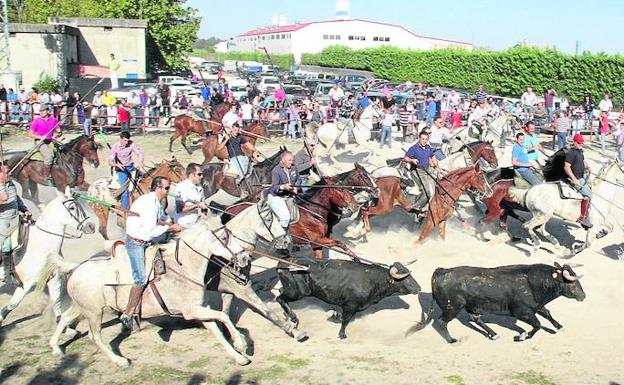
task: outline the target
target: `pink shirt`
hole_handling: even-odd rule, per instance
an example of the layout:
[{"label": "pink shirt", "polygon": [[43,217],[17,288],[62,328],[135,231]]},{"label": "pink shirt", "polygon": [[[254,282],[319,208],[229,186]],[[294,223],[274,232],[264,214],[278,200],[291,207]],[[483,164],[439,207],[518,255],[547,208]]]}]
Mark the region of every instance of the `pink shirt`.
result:
[{"label": "pink shirt", "polygon": [[285,100],[286,96],[285,92],[284,90],[280,88],[281,89],[276,89],[273,96],[278,102],[282,102]]},{"label": "pink shirt", "polygon": [[48,116],[48,118],[46,119],[38,117],[33,121],[30,128],[32,132],[39,136],[45,136],[46,139],[53,139],[53,131],[57,124],[57,119],[52,116]]}]

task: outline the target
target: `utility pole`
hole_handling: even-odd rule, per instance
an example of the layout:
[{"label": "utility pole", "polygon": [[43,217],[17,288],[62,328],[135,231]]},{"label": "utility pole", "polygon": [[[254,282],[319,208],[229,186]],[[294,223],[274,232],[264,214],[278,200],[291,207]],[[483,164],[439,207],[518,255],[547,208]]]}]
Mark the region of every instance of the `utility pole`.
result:
[{"label": "utility pole", "polygon": [[0,0],[2,3],[2,8],[0,16],[0,21],[2,28],[0,39],[0,72],[6,72],[10,71],[11,67],[10,59],[9,38],[9,30],[8,7],[8,0]]},{"label": "utility pole", "polygon": [[579,54],[580,41],[578,40],[576,40],[575,45],[575,56],[578,56]]}]

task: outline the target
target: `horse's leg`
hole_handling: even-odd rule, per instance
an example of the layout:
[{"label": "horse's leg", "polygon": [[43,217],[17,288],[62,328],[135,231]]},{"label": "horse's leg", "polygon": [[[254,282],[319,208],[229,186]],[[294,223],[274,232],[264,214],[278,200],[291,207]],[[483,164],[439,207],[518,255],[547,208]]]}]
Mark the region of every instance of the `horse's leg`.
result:
[{"label": "horse's leg", "polygon": [[187,146],[186,142],[187,136],[185,135],[181,137],[181,143],[182,145],[189,155],[193,154],[192,153],[192,152]]},{"label": "horse's leg", "polygon": [[232,294],[228,293],[221,293],[222,305],[222,312],[228,315],[230,314],[230,310],[232,302],[234,297]]},{"label": "horse's leg", "polygon": [[36,182],[29,178],[28,181],[28,189],[30,193],[31,200],[35,203],[40,203],[39,199],[38,198],[38,187]]},{"label": "horse's leg", "polygon": [[30,189],[29,179],[27,177],[23,178],[21,178],[22,174],[18,174],[18,182],[20,185],[22,189],[22,196],[27,199],[33,200],[34,203],[40,203],[35,201],[32,197],[32,195]]},{"label": "horse's leg", "polygon": [[105,353],[111,361],[118,365],[123,367],[127,367],[130,365],[130,361],[124,357],[114,353],[109,344],[105,343],[102,339],[101,331],[102,327],[102,309],[101,308],[97,309],[93,309],[93,313],[89,313],[85,314],[89,324],[90,334],[93,341],[103,353]]},{"label": "horse's leg", "polygon": [[107,231],[107,227],[110,211],[108,208],[97,205],[94,209],[96,215],[98,219],[99,227],[99,231],[105,240],[109,240]]},{"label": "horse's leg", "polygon": [[435,226],[434,227],[433,221],[431,217],[431,213],[426,216],[427,220],[421,231],[421,232],[417,241],[415,241],[415,245],[419,245],[422,241],[423,240],[428,237],[433,230]]},{"label": "horse's leg", "polygon": [[28,293],[31,291],[35,283],[36,282],[25,282],[23,287],[17,287],[13,294],[9,303],[0,309],[0,326],[5,318],[6,319],[7,315],[17,307]]},{"label": "horse's leg", "polygon": [[445,240],[446,221],[447,220],[444,220],[439,223],[438,228],[439,234],[441,239],[444,240]]},{"label": "horse's leg", "polygon": [[77,309],[77,305],[73,305],[63,313],[58,323],[54,333],[49,341],[49,346],[52,348],[53,354],[59,355],[63,355],[64,353],[60,347],[59,344],[60,335],[62,334],[66,327],[72,323],[81,316],[81,312]]},{"label": "horse's leg", "polygon": [[62,308],[63,301],[62,282],[58,272],[51,277],[47,283],[48,290],[52,306],[52,309],[57,321],[57,323],[63,313]]},{"label": "horse's leg", "polygon": [[176,129],[170,139],[169,144],[169,152],[173,152],[172,149],[172,145],[175,140],[179,137],[181,136],[181,135],[177,129]]},{"label": "horse's leg", "polygon": [[[227,352],[239,365],[246,365],[250,363],[250,359],[243,354],[247,348],[247,344],[244,336],[233,324],[230,318],[222,312],[205,307],[195,306],[183,312],[185,320],[200,320],[205,328],[211,331]],[[218,321],[222,323],[228,331],[232,339],[232,345],[226,340],[223,334],[214,321]]]},{"label": "horse's leg", "polygon": [[265,304],[251,288],[251,283],[249,282],[245,285],[241,285],[237,282],[223,274],[220,274],[220,280],[218,290],[221,292],[226,292],[232,294],[249,305],[253,309],[269,320],[288,334],[292,336],[298,341],[303,342],[308,338],[305,332],[297,330],[295,325],[292,321],[281,318]]},{"label": "horse's leg", "polygon": [[533,212],[533,216],[531,219],[524,223],[523,227],[527,229],[530,238],[533,244],[533,253],[535,253],[539,250],[540,242],[540,237],[536,234],[534,230],[543,225],[551,218],[540,212]]}]

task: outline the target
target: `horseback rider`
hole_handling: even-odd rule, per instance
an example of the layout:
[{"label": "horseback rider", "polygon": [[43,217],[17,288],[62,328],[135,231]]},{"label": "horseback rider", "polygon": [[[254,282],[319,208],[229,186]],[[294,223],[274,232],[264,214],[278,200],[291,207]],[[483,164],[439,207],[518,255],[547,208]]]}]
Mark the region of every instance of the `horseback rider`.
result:
[{"label": "horseback rider", "polygon": [[206,119],[204,109],[204,100],[202,96],[201,95],[201,91],[197,91],[192,97],[190,103],[190,107],[192,112],[200,119]]},{"label": "horseback rider", "polygon": [[589,184],[585,173],[590,171],[590,167],[584,158],[583,149],[584,137],[578,133],[573,136],[573,146],[566,154],[564,166],[565,173],[569,180],[583,197],[581,204],[581,212],[579,218],[576,220],[585,228],[589,228],[593,225],[588,220],[588,212],[592,196],[591,185]]},{"label": "horseback rider", "polygon": [[226,161],[237,176],[237,182],[240,183],[247,173],[249,169],[249,159],[242,150],[242,146],[245,145],[250,146],[254,157],[257,157],[258,152],[254,146],[249,142],[245,136],[240,134],[240,127],[238,123],[234,123],[231,127],[229,134],[225,133],[225,141],[218,146],[217,151],[219,151],[224,147],[226,147],[228,154],[228,160]]},{"label": "horseback rider", "polygon": [[446,158],[446,156],[442,150],[443,143],[446,143],[451,136],[451,132],[444,125],[442,118],[439,117],[435,119],[434,124],[430,128],[430,146],[434,151],[434,155],[438,160],[442,160]]},{"label": "horseback rider", "polygon": [[523,146],[527,149],[527,153],[529,160],[533,162],[537,162],[539,154],[538,151],[542,153],[543,155],[548,156],[540,142],[538,135],[536,131],[535,123],[532,121],[528,121],[525,125],[525,138]]},{"label": "horseback rider", "polygon": [[155,176],[152,182],[150,192],[139,197],[131,206],[132,211],[139,215],[128,217],[126,225],[126,237],[125,241],[134,283],[131,289],[127,306],[120,318],[123,328],[133,332],[133,320],[136,308],[140,302],[146,282],[145,261],[145,250],[150,242],[156,242],[162,240],[162,236],[167,232],[179,232],[183,228],[178,224],[172,224],[166,217],[160,202],[166,198],[170,188],[170,180],[165,177]]},{"label": "horseback rider", "polygon": [[46,105],[42,105],[38,117],[34,119],[28,132],[28,136],[34,139],[36,145],[43,158],[43,184],[49,186],[54,186],[54,183],[51,177],[51,170],[53,162],[53,157],[51,149],[49,145],[54,139],[58,138],[63,134],[56,118],[49,113],[49,107]]},{"label": "horseback rider", "polygon": [[201,166],[191,161],[186,168],[186,175],[187,179],[177,184],[175,193],[176,199],[176,223],[180,224],[183,228],[188,228],[197,222],[199,215],[199,210],[204,210],[208,208],[204,202],[204,190],[202,184],[203,174]]},{"label": "horseback rider", "polygon": [[[131,177],[131,173],[136,170],[133,158],[133,154],[136,158],[136,161],[138,168],[143,169],[144,154],[138,144],[130,139],[130,133],[126,131],[122,131],[120,134],[120,140],[112,146],[108,159],[109,165],[114,168],[118,178],[119,184],[123,186]],[[127,209],[129,206],[129,192],[127,186],[121,195],[121,207]]]},{"label": "horseback rider", "polygon": [[421,210],[431,199],[435,192],[436,180],[434,180],[431,167],[439,171],[439,167],[438,160],[435,156],[435,152],[429,144],[429,132],[422,130],[419,135],[419,139],[416,144],[410,147],[406,153],[403,160],[410,165],[412,178],[421,188],[421,192],[417,200],[413,206],[414,209]]},{"label": "horseback rider", "polygon": [[[298,151],[295,155],[294,160],[295,165],[299,171],[300,178],[302,186],[307,186],[308,182],[311,172],[315,172],[316,174],[320,175],[317,167],[314,153],[316,149],[316,141],[311,141],[307,143],[304,141],[304,147]],[[305,187],[302,187],[302,191],[304,192],[309,188]]]},{"label": "horseback rider", "polygon": [[[225,113],[223,117],[221,122],[222,126],[222,129],[225,133],[229,133],[233,125],[238,122],[239,118],[237,111],[237,106],[234,104],[232,104],[229,109],[227,113]],[[221,130],[217,130],[217,132],[212,132],[216,134],[220,134]],[[224,137],[221,137],[223,142]]]},{"label": "horseback rider", "polygon": [[271,186],[267,193],[267,202],[274,214],[278,217],[280,225],[287,230],[291,218],[289,210],[285,199],[290,196],[298,192],[298,185],[300,185],[300,177],[298,169],[294,164],[294,155],[289,151],[284,151],[281,156],[279,164],[272,169],[272,181]]},{"label": "horseback rider", "polygon": [[534,164],[530,162],[527,149],[524,145],[526,134],[520,131],[516,136],[517,143],[513,145],[512,154],[512,166],[522,177],[522,178],[532,186],[542,183],[540,179],[536,174],[534,170],[535,166]]},{"label": "horseback rider", "polygon": [[18,211],[28,217],[32,215],[19,196],[14,183],[10,180],[9,167],[4,161],[0,165],[0,262],[3,267],[0,271],[0,281],[8,282],[13,270],[12,252],[14,245],[12,245],[11,236],[19,225],[19,220]]}]

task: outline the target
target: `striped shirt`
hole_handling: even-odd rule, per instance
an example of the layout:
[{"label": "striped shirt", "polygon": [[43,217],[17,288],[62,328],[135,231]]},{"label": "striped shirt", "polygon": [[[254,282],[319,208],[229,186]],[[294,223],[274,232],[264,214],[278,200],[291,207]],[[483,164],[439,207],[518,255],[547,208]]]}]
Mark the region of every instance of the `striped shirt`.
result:
[{"label": "striped shirt", "polygon": [[18,211],[23,212],[27,210],[27,209],[20,197],[17,195],[17,191],[13,181],[9,181],[4,184],[0,184],[0,192],[5,192],[8,196],[7,200],[1,203],[0,204],[0,220],[3,219],[5,220],[14,218],[18,213]]},{"label": "striped shirt", "polygon": [[404,110],[400,110],[399,113],[399,124],[402,126],[406,126],[409,124],[412,113],[410,111]]}]

